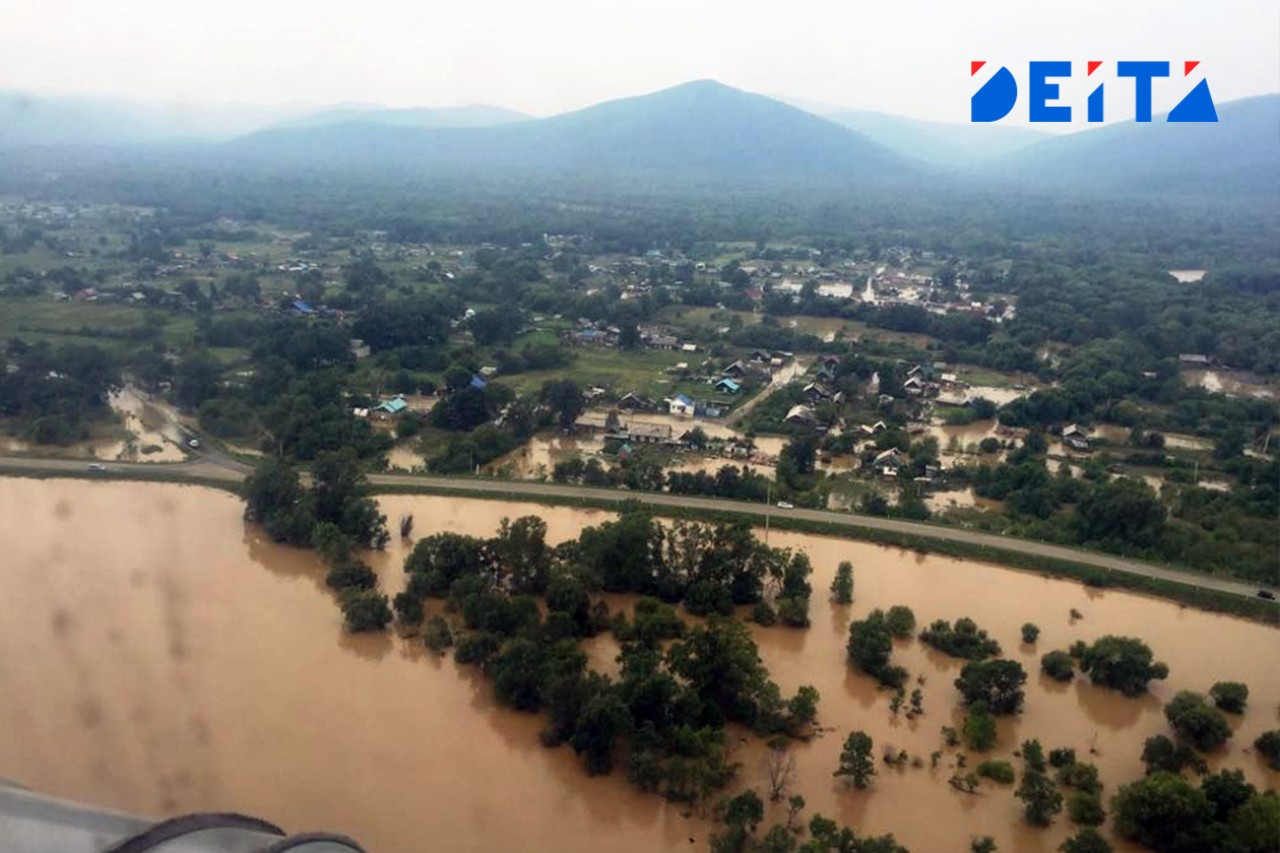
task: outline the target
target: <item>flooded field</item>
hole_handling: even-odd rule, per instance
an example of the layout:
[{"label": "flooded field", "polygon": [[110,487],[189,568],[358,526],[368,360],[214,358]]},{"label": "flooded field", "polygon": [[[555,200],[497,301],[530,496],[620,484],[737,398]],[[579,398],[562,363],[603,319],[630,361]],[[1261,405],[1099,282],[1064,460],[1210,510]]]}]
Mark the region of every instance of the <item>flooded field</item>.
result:
[{"label": "flooded field", "polygon": [[[188,486],[0,479],[0,536],[10,552],[1,572],[23,601],[0,622],[0,774],[40,790],[151,814],[207,809],[248,811],[293,828],[326,828],[351,833],[373,851],[614,851],[707,850],[705,819],[634,791],[621,775],[589,779],[569,749],[546,750],[537,743],[541,719],[494,707],[488,684],[450,659],[436,659],[408,638],[348,636],[314,555],[270,544],[242,522],[239,500],[221,492]],[[774,530],[769,544],[804,548],[813,559],[815,596],[811,629],[753,628],[764,659],[785,694],[810,683],[821,691],[820,722],[832,730],[799,747],[795,790],[816,810],[868,832],[892,832],[916,853],[964,849],[971,834],[992,834],[1003,850],[1054,851],[1070,827],[1064,816],[1049,831],[1025,828],[1011,790],[984,785],[981,797],[958,794],[947,785],[952,757],[930,770],[928,755],[940,746],[939,726],[957,724],[955,678],[960,664],[911,640],[898,643],[893,659],[924,677],[925,716],[911,722],[890,716],[888,696],[845,665],[847,623],[873,608],[908,603],[921,623],[968,615],[991,632],[1030,673],[1025,714],[1002,722],[995,756],[1006,757],[1023,738],[1039,737],[1046,747],[1072,746],[1098,764],[1107,789],[1140,775],[1142,739],[1167,729],[1160,706],[1179,689],[1205,690],[1216,679],[1242,680],[1251,687],[1250,706],[1228,748],[1210,762],[1241,767],[1255,784],[1275,787],[1280,780],[1246,749],[1258,732],[1275,727],[1280,685],[1270,653],[1280,636],[1270,628],[1117,591],[1100,591],[982,564]],[[1129,699],[1087,684],[1043,682],[1037,671],[1040,653],[1108,633],[1141,635],[1172,670],[1150,698]],[[381,503],[389,518],[413,512],[418,536],[444,530],[489,535],[504,515],[540,514],[557,542],[609,517],[602,512],[420,496],[387,496]],[[831,776],[844,735],[854,728],[918,757],[924,768],[881,771],[870,791],[845,790]],[[856,589],[853,607],[830,606],[823,594],[840,559],[855,565]],[[406,544],[398,540],[371,561],[389,594],[400,590]],[[763,786],[761,744],[748,739],[737,751],[741,784]],[[1019,626],[1029,620],[1043,630],[1035,648],[1019,644]],[[593,640],[592,659],[608,665],[610,638]]]},{"label": "flooded field", "polygon": [[1260,377],[1246,372],[1221,369],[1186,369],[1179,372],[1185,384],[1200,387],[1212,392],[1238,397],[1248,397],[1271,400],[1280,399],[1280,392],[1275,385],[1264,382]]},{"label": "flooded field", "polygon": [[110,406],[120,418],[121,424],[108,430],[113,436],[94,438],[65,446],[33,444],[22,439],[9,436],[0,437],[0,450],[7,454],[48,456],[58,458],[91,459],[106,461],[151,462],[177,462],[187,458],[182,446],[185,439],[176,422],[178,415],[130,385],[110,395]]}]

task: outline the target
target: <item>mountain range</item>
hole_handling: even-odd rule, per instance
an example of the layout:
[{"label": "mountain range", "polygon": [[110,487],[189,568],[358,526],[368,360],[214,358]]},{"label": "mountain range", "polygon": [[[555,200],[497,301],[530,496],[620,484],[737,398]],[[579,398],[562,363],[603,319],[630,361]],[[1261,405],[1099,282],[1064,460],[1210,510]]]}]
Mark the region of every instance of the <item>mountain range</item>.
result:
[{"label": "mountain range", "polygon": [[816,183],[843,186],[977,181],[1058,191],[1276,195],[1280,185],[1280,95],[1266,95],[1218,105],[1218,124],[1122,123],[1060,136],[1000,125],[948,124],[751,94],[708,79],[545,118],[534,118],[496,106],[392,109],[367,104],[330,107],[150,107],[117,100],[82,98],[45,99],[0,92],[0,153],[49,146],[168,146],[170,160],[182,156],[180,144],[227,164],[250,163],[275,168],[379,169],[423,175],[573,177],[603,183],[625,179],[743,186]]}]

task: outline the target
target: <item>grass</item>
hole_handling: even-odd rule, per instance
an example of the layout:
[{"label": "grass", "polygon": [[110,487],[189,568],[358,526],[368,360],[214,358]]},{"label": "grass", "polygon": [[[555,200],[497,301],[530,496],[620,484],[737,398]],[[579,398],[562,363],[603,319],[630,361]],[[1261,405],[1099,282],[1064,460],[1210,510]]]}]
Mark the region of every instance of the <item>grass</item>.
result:
[{"label": "grass", "polygon": [[547,380],[573,378],[583,387],[597,385],[612,388],[620,393],[637,392],[660,398],[671,394],[676,380],[665,374],[665,370],[679,363],[691,361],[689,353],[648,350],[626,352],[610,348],[583,347],[576,350],[577,360],[568,367],[528,372],[500,378],[501,382],[519,393],[535,391]]},{"label": "grass", "polygon": [[164,334],[167,341],[176,342],[188,340],[196,330],[196,319],[194,314],[179,314],[115,302],[96,302],[54,301],[47,297],[9,297],[0,297],[0,339],[18,337],[30,341],[46,340],[52,343],[96,344],[104,348],[117,350],[136,347],[139,343],[120,336],[143,325],[148,314],[158,314],[165,319]]}]

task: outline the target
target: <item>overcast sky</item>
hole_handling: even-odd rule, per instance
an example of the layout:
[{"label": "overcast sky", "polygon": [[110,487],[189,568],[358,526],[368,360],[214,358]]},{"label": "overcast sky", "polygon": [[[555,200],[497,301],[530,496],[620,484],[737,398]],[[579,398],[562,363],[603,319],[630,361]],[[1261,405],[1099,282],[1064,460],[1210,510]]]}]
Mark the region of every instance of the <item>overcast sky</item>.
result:
[{"label": "overcast sky", "polygon": [[[542,116],[706,77],[752,91],[941,120],[965,121],[973,84],[968,61],[981,58],[991,63],[977,79],[1004,63],[1014,72],[1024,97],[1009,120],[1025,119],[1027,60],[1070,59],[1079,67],[1077,82],[1062,89],[1081,121],[1090,81],[1083,78],[1085,60],[1105,60],[1101,74],[1114,74],[1114,60],[1154,59],[1174,62],[1174,77],[1155,87],[1155,111],[1171,108],[1199,77],[1207,77],[1216,102],[1280,90],[1280,3],[1270,0],[1096,2],[863,0],[764,2],[753,0],[654,0],[624,4],[615,0],[455,0],[25,0],[0,0],[0,87],[44,94],[96,94],[163,102],[313,103],[372,102],[394,106],[490,103]],[[1108,120],[1132,117],[1132,82],[1108,86]],[[1181,77],[1183,59],[1203,62],[1190,79]]]}]

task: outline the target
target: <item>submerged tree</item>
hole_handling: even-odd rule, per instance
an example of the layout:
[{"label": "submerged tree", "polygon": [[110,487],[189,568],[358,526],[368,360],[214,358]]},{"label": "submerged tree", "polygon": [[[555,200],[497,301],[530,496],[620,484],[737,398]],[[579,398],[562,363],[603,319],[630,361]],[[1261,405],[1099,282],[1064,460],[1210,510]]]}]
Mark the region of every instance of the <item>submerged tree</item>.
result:
[{"label": "submerged tree", "polygon": [[839,564],[837,571],[830,588],[832,600],[836,603],[846,605],[852,602],[854,589],[853,568],[849,561],[844,561]]},{"label": "submerged tree", "polygon": [[839,777],[847,777],[856,788],[866,788],[877,771],[872,756],[873,742],[870,736],[862,731],[854,731],[848,735],[840,755],[839,764],[833,775]]}]

